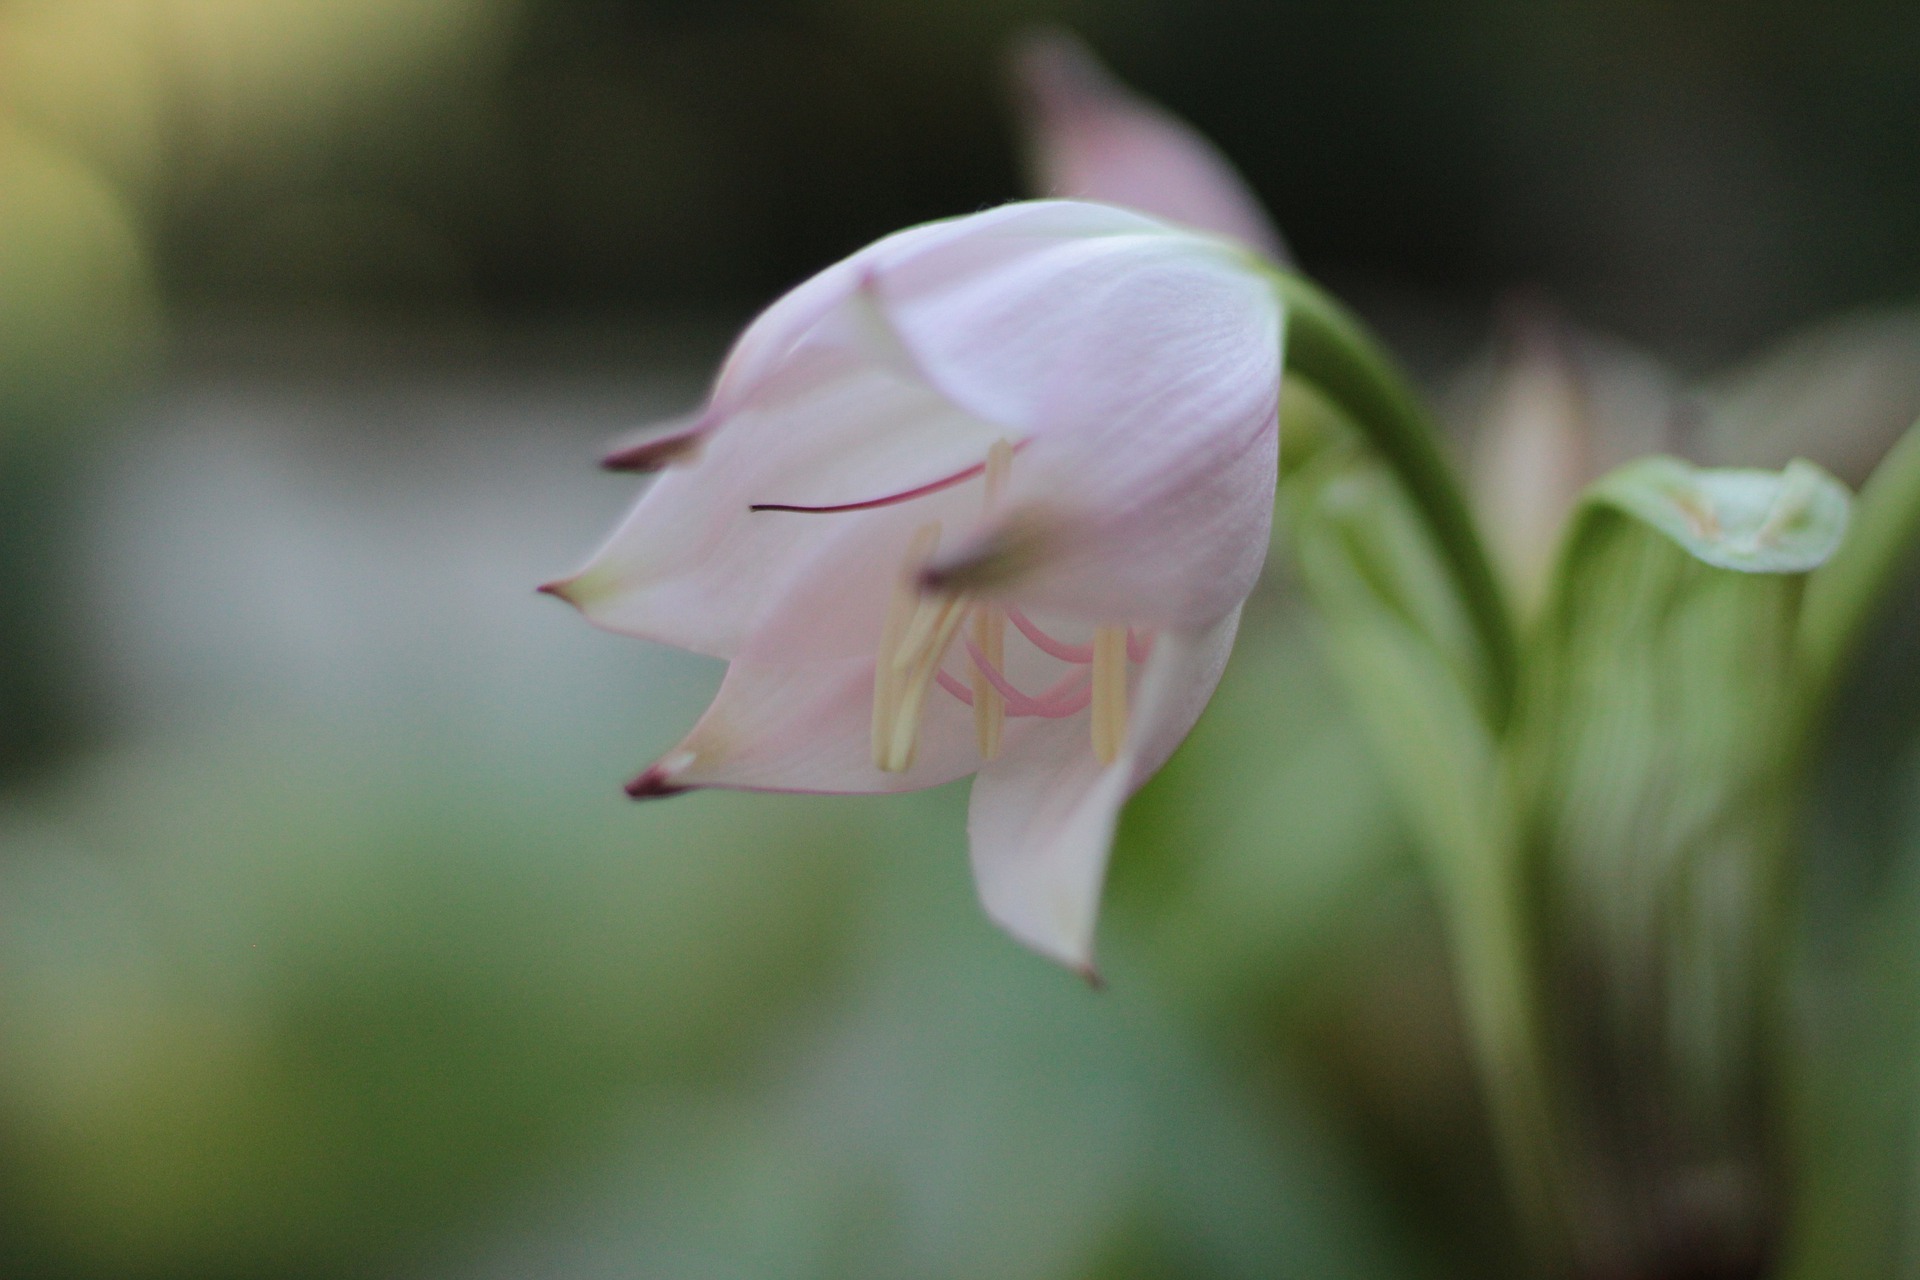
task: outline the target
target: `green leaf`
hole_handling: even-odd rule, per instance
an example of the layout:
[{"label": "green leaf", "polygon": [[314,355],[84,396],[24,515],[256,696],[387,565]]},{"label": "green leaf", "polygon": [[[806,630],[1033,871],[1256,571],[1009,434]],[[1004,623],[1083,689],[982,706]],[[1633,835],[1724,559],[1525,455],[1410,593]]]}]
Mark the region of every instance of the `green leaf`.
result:
[{"label": "green leaf", "polygon": [[1780,1207],[1773,1201],[1777,1080],[1772,1076],[1789,841],[1796,781],[1801,669],[1796,635],[1806,573],[1830,557],[1845,531],[1849,499],[1839,483],[1808,463],[1777,473],[1697,469],[1671,458],[1650,458],[1616,471],[1594,486],[1575,515],[1549,599],[1526,653],[1527,681],[1509,750],[1514,802],[1533,903],[1555,1072],[1581,1167],[1598,1172],[1584,1198],[1604,1222],[1660,1222],[1709,1178],[1724,1184],[1713,1203],[1697,1203],[1667,1236],[1612,1240],[1605,1267],[1633,1275],[1683,1236],[1737,1256],[1764,1248]]},{"label": "green leaf", "polygon": [[1614,471],[1589,490],[1587,503],[1607,505],[1639,519],[1709,566],[1749,573],[1796,574],[1813,570],[1832,556],[1846,533],[1850,502],[1846,487],[1814,464],[1798,459],[1779,472],[1739,469],[1700,469],[1675,458],[1656,455]]}]

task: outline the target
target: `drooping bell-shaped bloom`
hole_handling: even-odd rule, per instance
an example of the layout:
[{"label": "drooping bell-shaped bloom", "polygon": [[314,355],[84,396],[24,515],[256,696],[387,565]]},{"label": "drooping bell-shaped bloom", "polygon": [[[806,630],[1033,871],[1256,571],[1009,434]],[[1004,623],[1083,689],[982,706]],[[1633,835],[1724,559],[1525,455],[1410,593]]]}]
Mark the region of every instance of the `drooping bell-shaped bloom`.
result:
[{"label": "drooping bell-shaped bloom", "polygon": [[1109,203],[1236,240],[1279,262],[1287,259],[1284,242],[1258,199],[1229,160],[1206,137],[1174,114],[1134,93],[1112,75],[1080,41],[1062,31],[1048,31],[1029,38],[1015,51],[1014,70],[1027,135],[1032,188],[1043,195]]},{"label": "drooping bell-shaped bloom", "polygon": [[628,786],[637,798],[707,787],[878,794],[927,787],[976,773],[968,825],[978,888],[990,916],[1027,945],[1089,972],[1094,919],[1115,819],[1126,797],[1167,759],[1211,696],[1266,550],[1275,484],[1282,311],[1244,249],[1107,206],[1057,201],[1011,205],[887,237],[795,288],[745,330],[725,362],[704,412],[615,453],[608,465],[662,473],[588,566],[549,587],[603,627],[728,659],[717,698],[683,741]]}]

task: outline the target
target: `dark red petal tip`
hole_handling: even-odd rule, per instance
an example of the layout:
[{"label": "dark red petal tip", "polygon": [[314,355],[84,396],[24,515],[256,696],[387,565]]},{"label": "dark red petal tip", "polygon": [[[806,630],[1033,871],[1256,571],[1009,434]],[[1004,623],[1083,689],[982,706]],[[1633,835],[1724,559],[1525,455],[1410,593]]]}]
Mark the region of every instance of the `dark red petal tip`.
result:
[{"label": "dark red petal tip", "polygon": [[626,795],[637,800],[665,798],[681,794],[694,788],[675,785],[669,781],[666,771],[661,766],[655,765],[625,785]]},{"label": "dark red petal tip", "polygon": [[1107,982],[1092,964],[1087,964],[1076,967],[1075,972],[1090,989],[1096,993],[1103,992],[1107,989]]},{"label": "dark red petal tip", "polygon": [[617,445],[601,459],[601,466],[608,470],[631,473],[650,473],[696,457],[711,423],[707,418],[702,418],[650,430]]}]

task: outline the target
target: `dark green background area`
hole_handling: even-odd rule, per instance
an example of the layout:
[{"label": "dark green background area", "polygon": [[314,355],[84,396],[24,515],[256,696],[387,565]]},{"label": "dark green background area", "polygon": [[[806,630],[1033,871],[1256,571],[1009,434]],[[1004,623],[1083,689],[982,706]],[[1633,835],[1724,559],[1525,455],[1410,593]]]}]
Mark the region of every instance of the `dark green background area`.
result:
[{"label": "dark green background area", "polygon": [[[209,182],[171,208],[161,240],[166,278],[182,299],[325,295],[511,312],[702,305],[742,308],[886,230],[1019,195],[1001,72],[1005,42],[1035,21],[1075,25],[1136,85],[1193,119],[1242,165],[1313,272],[1480,304],[1516,283],[1540,283],[1590,319],[1687,355],[1723,355],[1822,309],[1905,296],[1920,280],[1920,162],[1913,140],[1920,109],[1920,11],[1904,3],[1378,0],[1323,5],[1239,0],[960,3],[956,0],[733,0],[716,4],[532,0],[498,60],[422,87],[359,121],[326,162]],[[274,217],[275,206],[319,196],[388,205],[434,252],[410,254],[373,219],[328,228]]]}]

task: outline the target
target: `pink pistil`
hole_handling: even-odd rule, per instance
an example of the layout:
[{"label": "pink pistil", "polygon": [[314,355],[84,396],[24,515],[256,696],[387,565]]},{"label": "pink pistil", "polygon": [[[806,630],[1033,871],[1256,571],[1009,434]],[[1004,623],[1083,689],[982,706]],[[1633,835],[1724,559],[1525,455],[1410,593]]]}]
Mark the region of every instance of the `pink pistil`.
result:
[{"label": "pink pistil", "polygon": [[1093,657],[1093,648],[1091,644],[1079,646],[1066,644],[1049,635],[1030,620],[1018,608],[1006,606],[1007,617],[1026,638],[1043,652],[1062,661],[1078,664],[1091,664]]},{"label": "pink pistil", "polygon": [[1074,670],[1037,696],[1030,697],[1013,685],[995,665],[990,662],[970,638],[964,642],[973,663],[1005,700],[1007,715],[1058,718],[1073,714],[1087,705],[1091,683],[1089,673]]},{"label": "pink pistil", "polygon": [[943,669],[935,672],[935,679],[939,686],[970,708],[974,701],[971,689]]},{"label": "pink pistil", "polygon": [[[1029,698],[1015,690],[1012,696],[1003,695],[1007,700],[1006,713],[1011,717],[1063,718],[1081,711],[1089,704],[1091,683],[1084,673],[1077,672],[1069,675],[1039,698]],[[937,684],[969,708],[974,701],[972,692],[967,685],[942,669],[935,676]],[[995,680],[995,688],[1002,688],[1002,682]]]},{"label": "pink pistil", "polygon": [[[755,512],[783,512],[813,514],[834,514],[869,510],[899,504],[942,491],[983,475],[987,464],[983,461],[949,475],[910,489],[875,498],[848,503],[822,506],[770,503],[752,504],[748,510]],[[1012,446],[1016,452],[1023,446],[1024,442],[1017,442]]]}]

